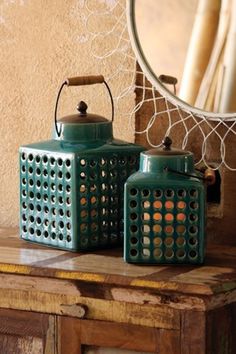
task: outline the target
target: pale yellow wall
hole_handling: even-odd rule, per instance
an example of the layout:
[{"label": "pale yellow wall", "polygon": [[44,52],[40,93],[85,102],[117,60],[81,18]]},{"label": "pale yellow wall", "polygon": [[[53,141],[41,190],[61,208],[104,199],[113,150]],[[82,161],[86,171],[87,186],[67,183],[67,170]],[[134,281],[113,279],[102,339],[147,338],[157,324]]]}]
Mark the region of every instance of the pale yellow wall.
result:
[{"label": "pale yellow wall", "polygon": [[[90,56],[90,39],[86,31],[84,21],[88,14],[86,10],[82,7],[85,1],[77,0],[0,0],[0,111],[1,129],[0,144],[1,172],[0,195],[0,226],[17,225],[18,221],[18,149],[20,145],[41,140],[45,140],[50,137],[53,120],[53,113],[56,94],[60,84],[65,77],[74,75],[95,74],[103,73],[107,76],[115,70],[117,62],[110,60],[104,68],[97,66],[97,62]],[[106,92],[102,87],[95,86],[82,90],[77,88],[67,89],[63,96],[59,115],[74,113],[74,105],[82,98],[87,100],[91,111],[109,116],[110,112]],[[133,132],[129,129],[127,120],[117,112],[115,127],[115,135],[128,140],[133,140]],[[104,24],[98,16],[93,21],[93,25],[98,29]],[[119,90],[117,81],[112,87],[113,91]],[[96,3],[101,7],[102,1],[90,1],[90,4]],[[102,43],[106,49],[109,44],[109,39]],[[114,19],[109,18],[109,27]],[[120,0],[124,4],[126,0]]]}]

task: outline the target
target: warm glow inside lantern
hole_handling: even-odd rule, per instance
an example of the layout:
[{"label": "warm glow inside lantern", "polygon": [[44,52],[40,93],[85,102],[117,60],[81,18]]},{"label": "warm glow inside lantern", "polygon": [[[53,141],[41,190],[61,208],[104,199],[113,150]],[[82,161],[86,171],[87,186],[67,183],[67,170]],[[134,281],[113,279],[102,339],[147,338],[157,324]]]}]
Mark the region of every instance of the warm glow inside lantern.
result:
[{"label": "warm glow inside lantern", "polygon": [[125,188],[125,244],[124,257],[127,262],[136,263],[189,263],[198,264],[204,262],[205,218],[205,187],[198,172],[194,170],[193,156],[192,153],[170,148],[171,140],[166,137],[163,148],[150,150],[141,153],[140,170],[128,178]]},{"label": "warm glow inside lantern", "polygon": [[[114,139],[112,131],[112,122],[100,116],[87,113],[87,106],[84,102],[80,102],[77,114],[65,117],[58,121],[55,118],[55,126],[52,140],[51,140],[20,147],[20,233],[22,239],[54,247],[71,250],[83,250],[115,246],[123,243],[123,200],[124,184],[128,176],[138,170],[139,153],[144,149],[137,145]],[[102,76],[68,79],[63,85],[76,85],[100,83],[105,83]]]}]

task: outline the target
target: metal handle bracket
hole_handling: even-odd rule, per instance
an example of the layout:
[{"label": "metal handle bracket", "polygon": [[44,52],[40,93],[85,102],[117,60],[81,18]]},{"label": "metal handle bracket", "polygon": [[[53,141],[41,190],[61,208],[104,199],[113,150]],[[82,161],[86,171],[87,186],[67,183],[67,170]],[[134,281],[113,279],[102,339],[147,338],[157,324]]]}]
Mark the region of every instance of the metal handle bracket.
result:
[{"label": "metal handle bracket", "polygon": [[81,86],[97,84],[105,84],[106,87],[108,91],[111,102],[112,110],[112,123],[114,120],[114,102],[111,91],[109,86],[105,80],[103,75],[98,75],[96,76],[83,76],[68,78],[63,82],[58,92],[57,98],[56,101],[54,115],[54,119],[55,129],[58,136],[59,137],[60,137],[61,131],[59,131],[57,124],[57,117],[58,105],[61,93],[65,85],[66,86]]}]

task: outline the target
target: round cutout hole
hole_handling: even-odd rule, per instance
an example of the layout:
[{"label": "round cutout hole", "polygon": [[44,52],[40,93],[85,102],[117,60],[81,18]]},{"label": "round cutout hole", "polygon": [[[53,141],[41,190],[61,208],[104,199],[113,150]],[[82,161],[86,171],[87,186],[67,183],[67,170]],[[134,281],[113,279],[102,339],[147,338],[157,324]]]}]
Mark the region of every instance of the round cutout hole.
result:
[{"label": "round cutout hole", "polygon": [[82,193],[86,192],[86,185],[85,184],[81,184],[80,187],[80,192]]},{"label": "round cutout hole", "polygon": [[162,202],[157,200],[158,201],[154,201],[153,206],[155,209],[161,209],[162,207]]},{"label": "round cutout hole", "polygon": [[189,240],[189,245],[192,246],[196,246],[198,243],[198,241],[196,237],[190,237]]},{"label": "round cutout hole", "polygon": [[147,221],[150,220],[150,214],[146,212],[147,213],[143,213],[142,215],[142,219]]},{"label": "round cutout hole", "polygon": [[178,197],[180,198],[184,198],[186,195],[186,190],[182,189],[179,189],[177,192]]},{"label": "round cutout hole", "polygon": [[130,191],[130,195],[134,196],[137,195],[138,192],[136,188],[131,188]]},{"label": "round cutout hole", "polygon": [[171,249],[166,249],[165,253],[165,257],[169,259],[173,258],[174,254],[173,250]]},{"label": "round cutout hole", "polygon": [[166,213],[165,216],[165,221],[168,222],[172,222],[174,219],[174,217],[172,213]]},{"label": "round cutout hole", "polygon": [[176,243],[178,247],[181,247],[185,245],[186,241],[184,237],[179,236],[176,240]]},{"label": "round cutout hole", "polygon": [[97,200],[98,199],[94,196],[92,196],[90,200],[91,204],[96,204]]},{"label": "round cutout hole", "polygon": [[142,255],[145,257],[150,257],[150,250],[148,248],[144,248],[142,251]]},{"label": "round cutout hole", "polygon": [[142,238],[142,244],[145,245],[150,245],[150,238],[146,236]]},{"label": "round cutout hole", "polygon": [[138,251],[135,249],[131,249],[130,252],[130,256],[132,257],[136,257],[138,255]]},{"label": "round cutout hole", "polygon": [[174,207],[174,203],[171,201],[166,201],[165,204],[165,208],[168,210],[172,210]]},{"label": "round cutout hole", "polygon": [[137,225],[132,225],[130,226],[130,230],[132,233],[136,233],[138,230],[138,229]]},{"label": "round cutout hole", "polygon": [[166,247],[170,247],[173,246],[174,242],[174,239],[171,237],[167,237],[164,242]]},{"label": "round cutout hole", "polygon": [[50,161],[51,166],[54,166],[55,164],[55,159],[56,158],[52,157],[51,156]]},{"label": "round cutout hole", "polygon": [[80,165],[83,167],[86,166],[86,162],[85,159],[81,159],[80,161]]},{"label": "round cutout hole", "polygon": [[197,190],[193,188],[193,190],[192,188],[189,192],[190,197],[195,198],[199,197],[198,196],[198,191]]},{"label": "round cutout hole", "polygon": [[137,206],[137,202],[135,200],[131,200],[130,203],[130,207],[132,208],[136,208]]},{"label": "round cutout hole", "polygon": [[176,217],[177,221],[180,222],[184,222],[186,218],[186,215],[183,213],[178,213]]},{"label": "round cutout hole", "polygon": [[48,162],[48,158],[45,154],[42,159],[44,164],[46,164]]},{"label": "round cutout hole", "polygon": [[61,166],[63,165],[63,161],[60,157],[57,161],[58,166],[62,167]]},{"label": "round cutout hole", "polygon": [[161,198],[163,193],[162,194],[162,190],[158,189],[154,191],[154,197],[157,198]]},{"label": "round cutout hole", "polygon": [[173,198],[174,196],[174,190],[170,189],[167,189],[165,192],[165,196],[168,198]]},{"label": "round cutout hole", "polygon": [[196,259],[198,254],[197,253],[195,250],[191,250],[189,253],[189,257],[192,259]]},{"label": "round cutout hole", "polygon": [[192,201],[192,203],[191,201],[189,205],[192,210],[197,210],[198,208],[198,203],[196,201]]},{"label": "round cutout hole", "polygon": [[186,254],[184,249],[178,249],[176,252],[176,254],[177,258],[182,259],[186,257]]},{"label": "round cutout hole", "polygon": [[[80,201],[81,206],[82,205],[86,205],[87,201],[87,199],[85,198],[81,198]],[[69,204],[69,203],[68,202],[68,204]]]},{"label": "round cutout hole", "polygon": [[150,226],[148,225],[143,225],[142,228],[143,233],[149,233],[150,231]]},{"label": "round cutout hole", "polygon": [[157,248],[153,250],[153,256],[156,258],[161,258],[163,254],[162,250],[158,248]]},{"label": "round cutout hole", "polygon": [[85,218],[89,215],[88,214],[87,210],[82,210],[80,213],[81,218]]},{"label": "round cutout hole", "polygon": [[93,209],[92,209],[90,214],[92,218],[95,218],[99,215],[98,214],[97,210]]},{"label": "round cutout hole", "polygon": [[155,237],[153,240],[153,242],[154,246],[158,247],[162,245],[162,239],[159,237]]},{"label": "round cutout hole", "polygon": [[198,219],[198,215],[196,214],[191,213],[189,216],[189,220],[192,222],[196,222]]},{"label": "round cutout hole", "polygon": [[189,227],[189,233],[193,235],[195,235],[198,231],[198,227],[194,225],[193,225]]},{"label": "round cutout hole", "polygon": [[80,226],[80,231],[83,233],[87,231],[87,224],[86,223],[82,223]]},{"label": "round cutout hole", "polygon": [[176,232],[180,235],[185,234],[186,230],[186,227],[183,225],[178,225],[176,228]]},{"label": "round cutout hole", "polygon": [[169,225],[165,226],[165,230],[164,228],[166,234],[172,235],[174,233],[174,229],[173,226]]},{"label": "round cutout hole", "polygon": [[136,237],[132,237],[130,238],[130,242],[132,245],[136,245],[138,243],[138,239]]},{"label": "round cutout hole", "polygon": [[150,204],[151,205],[149,201],[144,201],[142,204],[144,209],[146,209],[150,208]]},{"label": "round cutout hole", "polygon": [[177,208],[181,210],[184,210],[186,207],[186,203],[183,201],[179,201],[177,204]]},{"label": "round cutout hole", "polygon": [[161,221],[162,219],[162,214],[157,212],[153,214],[153,219],[156,221]]},{"label": "round cutout hole", "polygon": [[161,225],[156,224],[154,225],[153,226],[153,232],[156,233],[161,233],[162,229]]},{"label": "round cutout hole", "polygon": [[130,215],[130,219],[133,220],[137,220],[138,216],[136,213],[131,213]]},{"label": "round cutout hole", "polygon": [[143,189],[142,192],[142,196],[144,197],[148,197],[150,193],[151,192],[147,189]]}]

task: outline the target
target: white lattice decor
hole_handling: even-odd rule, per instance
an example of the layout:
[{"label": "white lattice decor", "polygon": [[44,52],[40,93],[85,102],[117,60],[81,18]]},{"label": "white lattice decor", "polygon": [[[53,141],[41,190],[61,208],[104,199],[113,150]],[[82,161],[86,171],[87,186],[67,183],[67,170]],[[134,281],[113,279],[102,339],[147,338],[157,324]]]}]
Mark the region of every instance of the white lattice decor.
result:
[{"label": "white lattice decor", "polygon": [[[119,82],[118,88],[114,94],[115,102],[117,113],[132,122],[136,135],[145,134],[147,141],[150,146],[156,147],[160,146],[162,140],[165,135],[174,135],[176,128],[181,128],[182,133],[178,138],[179,145],[183,148],[194,145],[196,139],[200,147],[197,155],[199,158],[196,164],[204,163],[207,167],[211,159],[209,149],[214,150],[214,159],[215,163],[214,168],[218,169],[223,166],[232,171],[236,171],[236,166],[232,166],[228,154],[227,147],[231,140],[233,144],[236,137],[236,116],[233,114],[227,116],[206,112],[191,108],[184,104],[178,104],[173,95],[168,95],[167,91],[158,88],[159,95],[154,87],[148,83],[142,71],[136,71],[136,58],[131,46],[127,29],[126,0],[80,0],[80,6],[87,9],[86,28],[89,35],[88,39],[91,44],[91,55],[96,59],[98,64],[105,70],[107,80],[112,87],[114,82]],[[147,123],[143,129],[135,131],[134,116],[148,103],[153,105],[153,111],[149,118],[145,117]],[[139,90],[140,101],[135,104],[131,105],[130,112],[122,111],[123,101],[129,99],[133,101],[133,94],[136,88]],[[162,126],[162,136],[158,136],[158,120],[163,126],[163,119],[166,119],[164,132]],[[153,133],[149,134],[152,129],[157,129],[158,141],[152,141]],[[116,70],[109,71],[111,61],[116,63]],[[142,84],[136,87],[136,75],[142,75],[139,80]],[[211,146],[214,139],[214,147]],[[99,17],[100,21],[96,21]],[[99,47],[96,43],[100,43]]]}]

